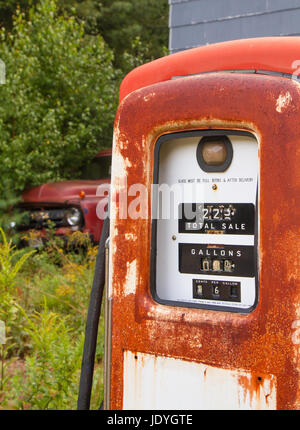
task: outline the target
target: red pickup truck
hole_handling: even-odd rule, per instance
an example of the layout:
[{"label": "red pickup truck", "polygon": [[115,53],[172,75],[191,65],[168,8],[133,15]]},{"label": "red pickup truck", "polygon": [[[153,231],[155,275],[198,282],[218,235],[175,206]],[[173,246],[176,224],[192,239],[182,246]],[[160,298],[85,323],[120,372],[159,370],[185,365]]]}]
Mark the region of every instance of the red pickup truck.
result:
[{"label": "red pickup truck", "polygon": [[87,167],[81,179],[49,183],[34,187],[26,191],[22,195],[22,201],[19,207],[24,214],[23,221],[18,227],[18,231],[36,230],[40,232],[40,237],[44,236],[49,220],[55,225],[55,234],[63,236],[66,236],[75,231],[88,232],[92,241],[96,244],[100,238],[103,220],[98,217],[96,213],[97,206],[101,197],[97,196],[97,190],[100,184],[110,183],[111,150],[104,150],[99,152]]}]

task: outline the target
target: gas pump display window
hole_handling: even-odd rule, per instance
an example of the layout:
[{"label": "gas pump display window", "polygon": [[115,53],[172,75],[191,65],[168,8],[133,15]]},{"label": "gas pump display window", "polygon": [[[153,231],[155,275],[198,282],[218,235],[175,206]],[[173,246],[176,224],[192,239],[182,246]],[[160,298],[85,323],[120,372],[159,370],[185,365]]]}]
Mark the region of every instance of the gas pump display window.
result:
[{"label": "gas pump display window", "polygon": [[178,216],[179,228],[179,233],[234,234],[254,234],[255,218],[254,219],[255,211],[254,203],[237,203],[233,204],[225,203],[209,203],[191,203],[185,203],[179,204],[179,212]]},{"label": "gas pump display window", "polygon": [[201,308],[233,312],[249,313],[257,305],[258,289],[257,248],[258,226],[258,146],[256,138],[248,132],[225,130],[202,130],[176,133],[163,136],[156,142],[155,151],[154,184],[155,192],[152,199],[153,219],[152,223],[151,290],[154,299],[162,304]]}]

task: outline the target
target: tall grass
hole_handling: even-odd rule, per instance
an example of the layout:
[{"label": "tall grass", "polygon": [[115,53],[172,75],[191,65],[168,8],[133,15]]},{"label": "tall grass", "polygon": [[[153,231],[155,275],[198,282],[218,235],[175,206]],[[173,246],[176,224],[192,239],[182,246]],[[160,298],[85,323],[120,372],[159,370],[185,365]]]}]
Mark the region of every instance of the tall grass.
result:
[{"label": "tall grass", "polygon": [[[52,236],[44,247],[35,252],[29,249],[16,250],[1,229],[0,258],[0,319],[5,322],[7,341],[1,346],[0,369],[0,409],[50,409],[55,410],[76,409],[86,317],[96,258],[97,247],[93,247],[87,237],[80,233],[70,239],[69,246],[63,248],[60,240]],[[103,329],[104,321],[101,317],[95,369],[94,388],[91,404],[91,409],[98,409],[102,398],[103,370],[102,360],[103,354]]]}]

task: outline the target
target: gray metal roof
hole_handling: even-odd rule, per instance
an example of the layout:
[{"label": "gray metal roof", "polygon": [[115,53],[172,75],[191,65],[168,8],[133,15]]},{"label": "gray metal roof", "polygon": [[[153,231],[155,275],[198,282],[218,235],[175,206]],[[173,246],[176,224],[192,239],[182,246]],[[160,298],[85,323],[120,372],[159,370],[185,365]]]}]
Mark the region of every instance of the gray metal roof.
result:
[{"label": "gray metal roof", "polygon": [[270,36],[283,36],[300,35],[300,0],[169,0],[170,7],[169,24],[170,29],[169,44],[169,49],[171,53],[194,47],[223,41],[247,38]]}]

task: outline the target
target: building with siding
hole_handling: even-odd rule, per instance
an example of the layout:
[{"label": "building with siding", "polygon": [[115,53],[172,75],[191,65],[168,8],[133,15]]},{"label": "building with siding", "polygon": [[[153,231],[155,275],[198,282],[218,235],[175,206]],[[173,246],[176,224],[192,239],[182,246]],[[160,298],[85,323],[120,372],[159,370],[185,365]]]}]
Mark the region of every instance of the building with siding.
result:
[{"label": "building with siding", "polygon": [[237,39],[270,36],[283,36],[300,35],[300,0],[169,0],[170,9],[169,22],[170,31],[169,40],[169,49],[171,53],[202,45]]}]

